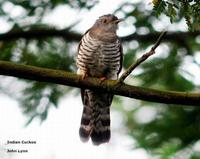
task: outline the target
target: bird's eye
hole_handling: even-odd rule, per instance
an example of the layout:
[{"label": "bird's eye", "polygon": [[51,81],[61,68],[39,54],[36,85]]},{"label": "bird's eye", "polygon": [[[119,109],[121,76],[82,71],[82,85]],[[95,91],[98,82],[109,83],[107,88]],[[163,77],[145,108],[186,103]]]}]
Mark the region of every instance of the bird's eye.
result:
[{"label": "bird's eye", "polygon": [[107,20],[106,19],[102,19],[104,20],[101,22],[106,23],[107,23]]}]

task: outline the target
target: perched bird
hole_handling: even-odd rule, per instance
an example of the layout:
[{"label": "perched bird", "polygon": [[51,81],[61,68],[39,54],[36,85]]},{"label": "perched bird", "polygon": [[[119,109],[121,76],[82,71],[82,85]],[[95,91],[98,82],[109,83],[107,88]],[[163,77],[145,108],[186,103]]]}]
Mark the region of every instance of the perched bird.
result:
[{"label": "perched bird", "polygon": [[[77,73],[78,74],[85,78],[88,76],[100,78],[102,80],[109,79],[116,80],[120,71],[122,67],[122,47],[119,39],[116,33],[118,27],[118,23],[122,21],[122,20],[111,14],[107,14],[102,16],[97,19],[95,23],[83,36],[79,45],[78,49],[78,53],[77,57],[76,62],[78,68]],[[111,135],[110,130],[110,108],[112,101],[113,95],[109,93],[104,93],[87,89],[81,89],[81,94],[83,106],[83,111],[81,121],[81,125],[79,130],[79,134],[82,141],[87,141],[91,137],[93,144],[98,145],[109,141]]]}]

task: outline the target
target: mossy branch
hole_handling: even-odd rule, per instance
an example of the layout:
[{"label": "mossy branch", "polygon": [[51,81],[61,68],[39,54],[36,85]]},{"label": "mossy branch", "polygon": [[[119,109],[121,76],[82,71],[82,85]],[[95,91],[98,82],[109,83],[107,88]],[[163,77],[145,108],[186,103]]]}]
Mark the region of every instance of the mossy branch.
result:
[{"label": "mossy branch", "polygon": [[0,61],[0,75],[12,76],[14,77],[43,82],[47,82],[51,83],[58,84],[80,88],[87,88],[104,92],[110,92],[116,95],[149,101],[153,102],[170,104],[189,105],[196,106],[200,106],[200,93],[177,92],[167,91],[162,91],[133,86],[126,84],[113,80],[108,80],[102,81],[96,78],[89,77],[85,79],[83,79],[79,76],[73,73],[63,71],[38,67],[19,64],[11,63],[13,62]]}]

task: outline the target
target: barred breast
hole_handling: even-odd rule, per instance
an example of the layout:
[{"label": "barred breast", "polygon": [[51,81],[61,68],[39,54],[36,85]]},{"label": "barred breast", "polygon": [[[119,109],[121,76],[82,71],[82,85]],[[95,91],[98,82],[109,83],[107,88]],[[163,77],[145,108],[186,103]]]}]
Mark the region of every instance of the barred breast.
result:
[{"label": "barred breast", "polygon": [[89,76],[98,77],[106,77],[109,79],[117,79],[117,76],[120,70],[121,64],[120,59],[121,61],[121,45],[119,39],[115,39],[117,40],[113,42],[107,42],[96,39],[90,36],[89,32],[87,32],[83,37],[81,41],[79,46],[77,59],[76,63],[78,68],[78,71],[83,71],[88,72]]}]

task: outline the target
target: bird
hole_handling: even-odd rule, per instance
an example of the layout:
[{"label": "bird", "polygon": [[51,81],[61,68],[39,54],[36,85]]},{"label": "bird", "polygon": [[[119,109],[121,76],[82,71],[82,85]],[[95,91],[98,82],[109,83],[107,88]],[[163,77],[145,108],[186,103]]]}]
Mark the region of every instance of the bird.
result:
[{"label": "bird", "polygon": [[[77,70],[77,74],[81,76],[83,79],[88,77],[94,77],[98,78],[103,81],[104,79],[116,80],[122,68],[123,53],[122,49],[122,45],[119,38],[117,35],[118,24],[124,19],[118,19],[115,15],[111,14],[107,14],[101,16],[97,19],[92,27],[86,31],[81,40],[78,47],[78,51],[76,59]],[[81,96],[83,105],[83,109],[81,121],[81,125],[79,131],[80,138],[83,142],[87,142],[91,137],[91,140],[94,145],[98,145],[109,142],[111,136],[110,127],[110,108],[113,98],[113,94],[105,92],[94,91],[89,89],[81,88]]]}]

